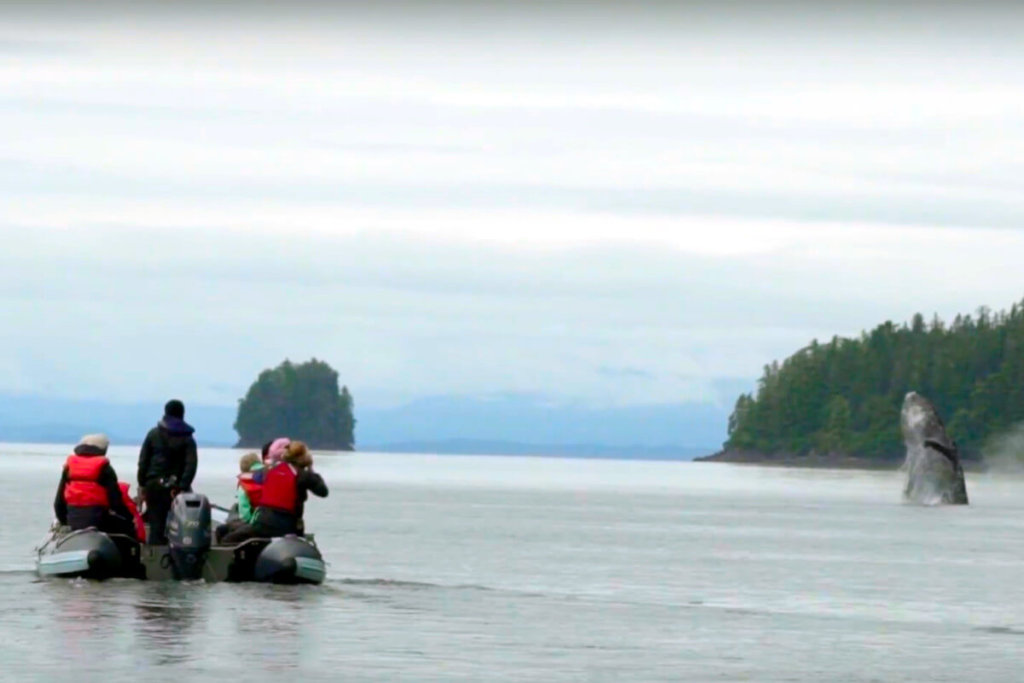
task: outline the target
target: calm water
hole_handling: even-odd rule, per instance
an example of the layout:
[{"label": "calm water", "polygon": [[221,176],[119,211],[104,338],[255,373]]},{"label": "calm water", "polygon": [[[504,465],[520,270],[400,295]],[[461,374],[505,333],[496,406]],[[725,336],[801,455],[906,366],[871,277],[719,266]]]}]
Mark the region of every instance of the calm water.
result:
[{"label": "calm water", "polygon": [[[306,517],[330,565],[328,582],[320,587],[36,580],[30,551],[46,530],[64,448],[0,444],[0,490],[5,523],[0,534],[0,680],[105,681],[299,680],[646,681],[1017,681],[1024,637],[1024,479],[970,477],[971,508],[922,508],[899,504],[899,474],[785,470],[687,463],[411,456],[361,454],[318,457],[317,466],[332,487],[330,499],[309,502]],[[238,452],[204,450],[196,487],[217,502],[230,501]],[[133,479],[135,449],[115,449],[111,458],[123,479]]]}]

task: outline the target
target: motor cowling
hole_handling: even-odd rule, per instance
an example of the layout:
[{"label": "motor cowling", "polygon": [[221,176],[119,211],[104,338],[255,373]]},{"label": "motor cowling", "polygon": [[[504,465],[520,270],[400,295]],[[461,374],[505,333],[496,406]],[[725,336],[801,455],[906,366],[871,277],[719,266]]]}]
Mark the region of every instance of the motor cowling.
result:
[{"label": "motor cowling", "polygon": [[172,567],[176,578],[186,580],[194,580],[202,577],[203,568],[211,545],[211,506],[205,495],[193,493],[180,493],[173,499],[167,522],[166,530]]}]

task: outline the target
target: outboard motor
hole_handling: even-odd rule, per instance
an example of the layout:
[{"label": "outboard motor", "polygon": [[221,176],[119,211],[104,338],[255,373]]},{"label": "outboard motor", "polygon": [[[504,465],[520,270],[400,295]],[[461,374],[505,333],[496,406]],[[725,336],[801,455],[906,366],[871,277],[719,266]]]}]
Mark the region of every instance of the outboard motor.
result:
[{"label": "outboard motor", "polygon": [[175,577],[180,580],[195,580],[202,577],[203,569],[211,544],[211,506],[206,496],[194,493],[179,493],[174,499],[168,516],[167,533],[171,562]]}]

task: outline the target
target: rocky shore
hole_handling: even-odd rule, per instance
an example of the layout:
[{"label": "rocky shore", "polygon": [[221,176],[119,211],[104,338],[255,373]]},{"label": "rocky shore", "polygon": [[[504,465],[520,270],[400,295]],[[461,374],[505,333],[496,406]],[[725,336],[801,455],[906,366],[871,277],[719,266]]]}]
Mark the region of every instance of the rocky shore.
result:
[{"label": "rocky shore", "polygon": [[[838,453],[801,455],[795,454],[769,454],[729,449],[709,455],[695,458],[695,462],[714,462],[766,466],[832,469],[891,470],[898,470],[903,463],[903,457],[897,460],[870,458]],[[983,462],[964,460],[962,465],[966,471],[979,472],[987,471],[989,467]]]},{"label": "rocky shore", "polygon": [[903,460],[882,460],[837,453],[804,455],[790,454],[765,454],[751,451],[725,450],[711,455],[695,458],[695,461],[758,465],[763,466],[796,467],[834,469],[897,470],[901,465]]}]

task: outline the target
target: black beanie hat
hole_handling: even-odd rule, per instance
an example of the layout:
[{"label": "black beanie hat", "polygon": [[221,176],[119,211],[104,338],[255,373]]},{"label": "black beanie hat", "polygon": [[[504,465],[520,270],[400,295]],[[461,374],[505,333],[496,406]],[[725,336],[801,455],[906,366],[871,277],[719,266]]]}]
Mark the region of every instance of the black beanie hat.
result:
[{"label": "black beanie hat", "polygon": [[180,419],[184,419],[185,409],[184,405],[180,400],[172,399],[165,404],[165,415]]}]

